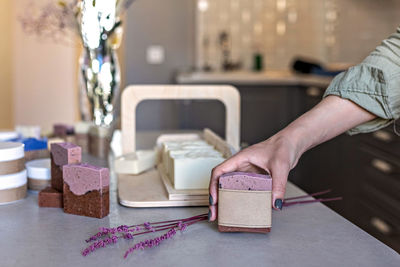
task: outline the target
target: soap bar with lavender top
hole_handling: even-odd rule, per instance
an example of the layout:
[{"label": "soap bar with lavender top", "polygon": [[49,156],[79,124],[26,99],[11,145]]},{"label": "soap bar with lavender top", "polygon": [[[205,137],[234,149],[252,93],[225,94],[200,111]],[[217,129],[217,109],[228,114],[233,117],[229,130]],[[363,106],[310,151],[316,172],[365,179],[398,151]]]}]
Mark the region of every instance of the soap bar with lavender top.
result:
[{"label": "soap bar with lavender top", "polygon": [[64,212],[78,215],[98,218],[102,218],[108,215],[109,211],[109,169],[95,166],[88,164],[70,164],[63,167],[64,187],[63,200],[64,198]]},{"label": "soap bar with lavender top", "polygon": [[61,192],[63,191],[63,176],[62,169],[64,165],[70,164],[81,163],[81,148],[75,144],[69,143],[52,143],[51,146],[51,186],[55,189]]},{"label": "soap bar with lavender top", "polygon": [[58,123],[60,124],[54,124],[53,127],[53,132],[54,136],[59,137],[65,138],[68,135],[73,135],[74,133],[74,127],[70,125],[64,124]]},{"label": "soap bar with lavender top", "polygon": [[271,176],[259,174],[238,172],[223,174],[219,179],[218,214],[218,229],[222,232],[244,232],[265,233],[270,232],[271,227],[272,199],[271,193],[272,187],[272,181]]}]

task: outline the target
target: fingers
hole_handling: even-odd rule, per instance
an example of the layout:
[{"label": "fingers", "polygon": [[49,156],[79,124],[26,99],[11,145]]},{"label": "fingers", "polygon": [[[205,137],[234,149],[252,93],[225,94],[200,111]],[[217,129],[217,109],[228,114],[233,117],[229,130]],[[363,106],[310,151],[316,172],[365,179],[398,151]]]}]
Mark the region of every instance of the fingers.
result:
[{"label": "fingers", "polygon": [[274,168],[273,167],[271,177],[272,175],[272,198],[273,208],[277,210],[281,210],[282,209],[285,192],[289,169],[281,166],[277,167],[279,168]]},{"label": "fingers", "polygon": [[218,179],[222,174],[230,172],[236,171],[242,160],[242,157],[238,154],[228,159],[216,167],[212,170],[209,188],[209,193],[211,197],[210,200],[210,205],[216,205],[218,201]]},{"label": "fingers", "polygon": [[215,205],[210,205],[209,208],[209,219],[210,223],[211,221],[215,221],[217,218],[217,206]]},{"label": "fingers", "polygon": [[217,210],[216,205],[218,202],[218,180],[221,175],[225,173],[236,171],[241,163],[241,162],[245,160],[239,155],[241,153],[239,153],[227,160],[222,163],[213,169],[211,176],[209,188],[210,201],[209,212],[209,221],[213,221],[216,220],[217,216]]}]

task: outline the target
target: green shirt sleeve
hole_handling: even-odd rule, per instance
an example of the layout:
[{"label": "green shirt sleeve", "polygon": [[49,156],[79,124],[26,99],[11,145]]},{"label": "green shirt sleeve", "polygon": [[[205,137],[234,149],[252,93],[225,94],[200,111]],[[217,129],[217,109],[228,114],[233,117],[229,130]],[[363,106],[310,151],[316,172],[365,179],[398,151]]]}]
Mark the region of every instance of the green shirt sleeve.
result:
[{"label": "green shirt sleeve", "polygon": [[395,33],[385,40],[361,63],[336,76],[327,89],[324,96],[335,95],[350,100],[363,108],[376,115],[378,118],[349,130],[348,133],[353,134],[371,132],[387,126],[400,117],[400,26]]}]

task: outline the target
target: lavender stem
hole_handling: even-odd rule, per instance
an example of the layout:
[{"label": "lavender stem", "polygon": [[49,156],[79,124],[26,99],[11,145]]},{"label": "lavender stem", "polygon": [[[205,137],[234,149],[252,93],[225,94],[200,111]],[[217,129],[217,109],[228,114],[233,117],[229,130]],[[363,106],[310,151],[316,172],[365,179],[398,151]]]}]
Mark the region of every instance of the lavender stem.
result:
[{"label": "lavender stem", "polygon": [[289,202],[285,202],[284,201],[283,206],[290,206],[298,204],[304,204],[318,202],[326,202],[331,201],[342,200],[342,197],[336,197],[332,198],[325,198],[309,200],[299,201]]},{"label": "lavender stem", "polygon": [[322,191],[306,195],[299,196],[295,197],[285,198],[284,201],[292,200],[297,199],[305,198],[310,197],[321,195],[328,193],[332,191],[331,189],[327,189],[327,190]]}]

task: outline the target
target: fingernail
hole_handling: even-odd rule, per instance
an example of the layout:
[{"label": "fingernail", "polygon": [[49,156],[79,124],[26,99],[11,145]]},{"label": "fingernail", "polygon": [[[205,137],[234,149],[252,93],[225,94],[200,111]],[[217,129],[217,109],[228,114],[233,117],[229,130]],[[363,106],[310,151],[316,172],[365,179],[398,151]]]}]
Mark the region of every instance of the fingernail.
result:
[{"label": "fingernail", "polygon": [[211,217],[211,210],[209,210],[208,215],[208,221],[210,221]]},{"label": "fingernail", "polygon": [[209,195],[209,204],[212,205],[213,205],[213,200],[212,195]]},{"label": "fingernail", "polygon": [[282,210],[283,203],[282,199],[276,199],[275,202],[275,207],[279,209],[280,210]]}]

